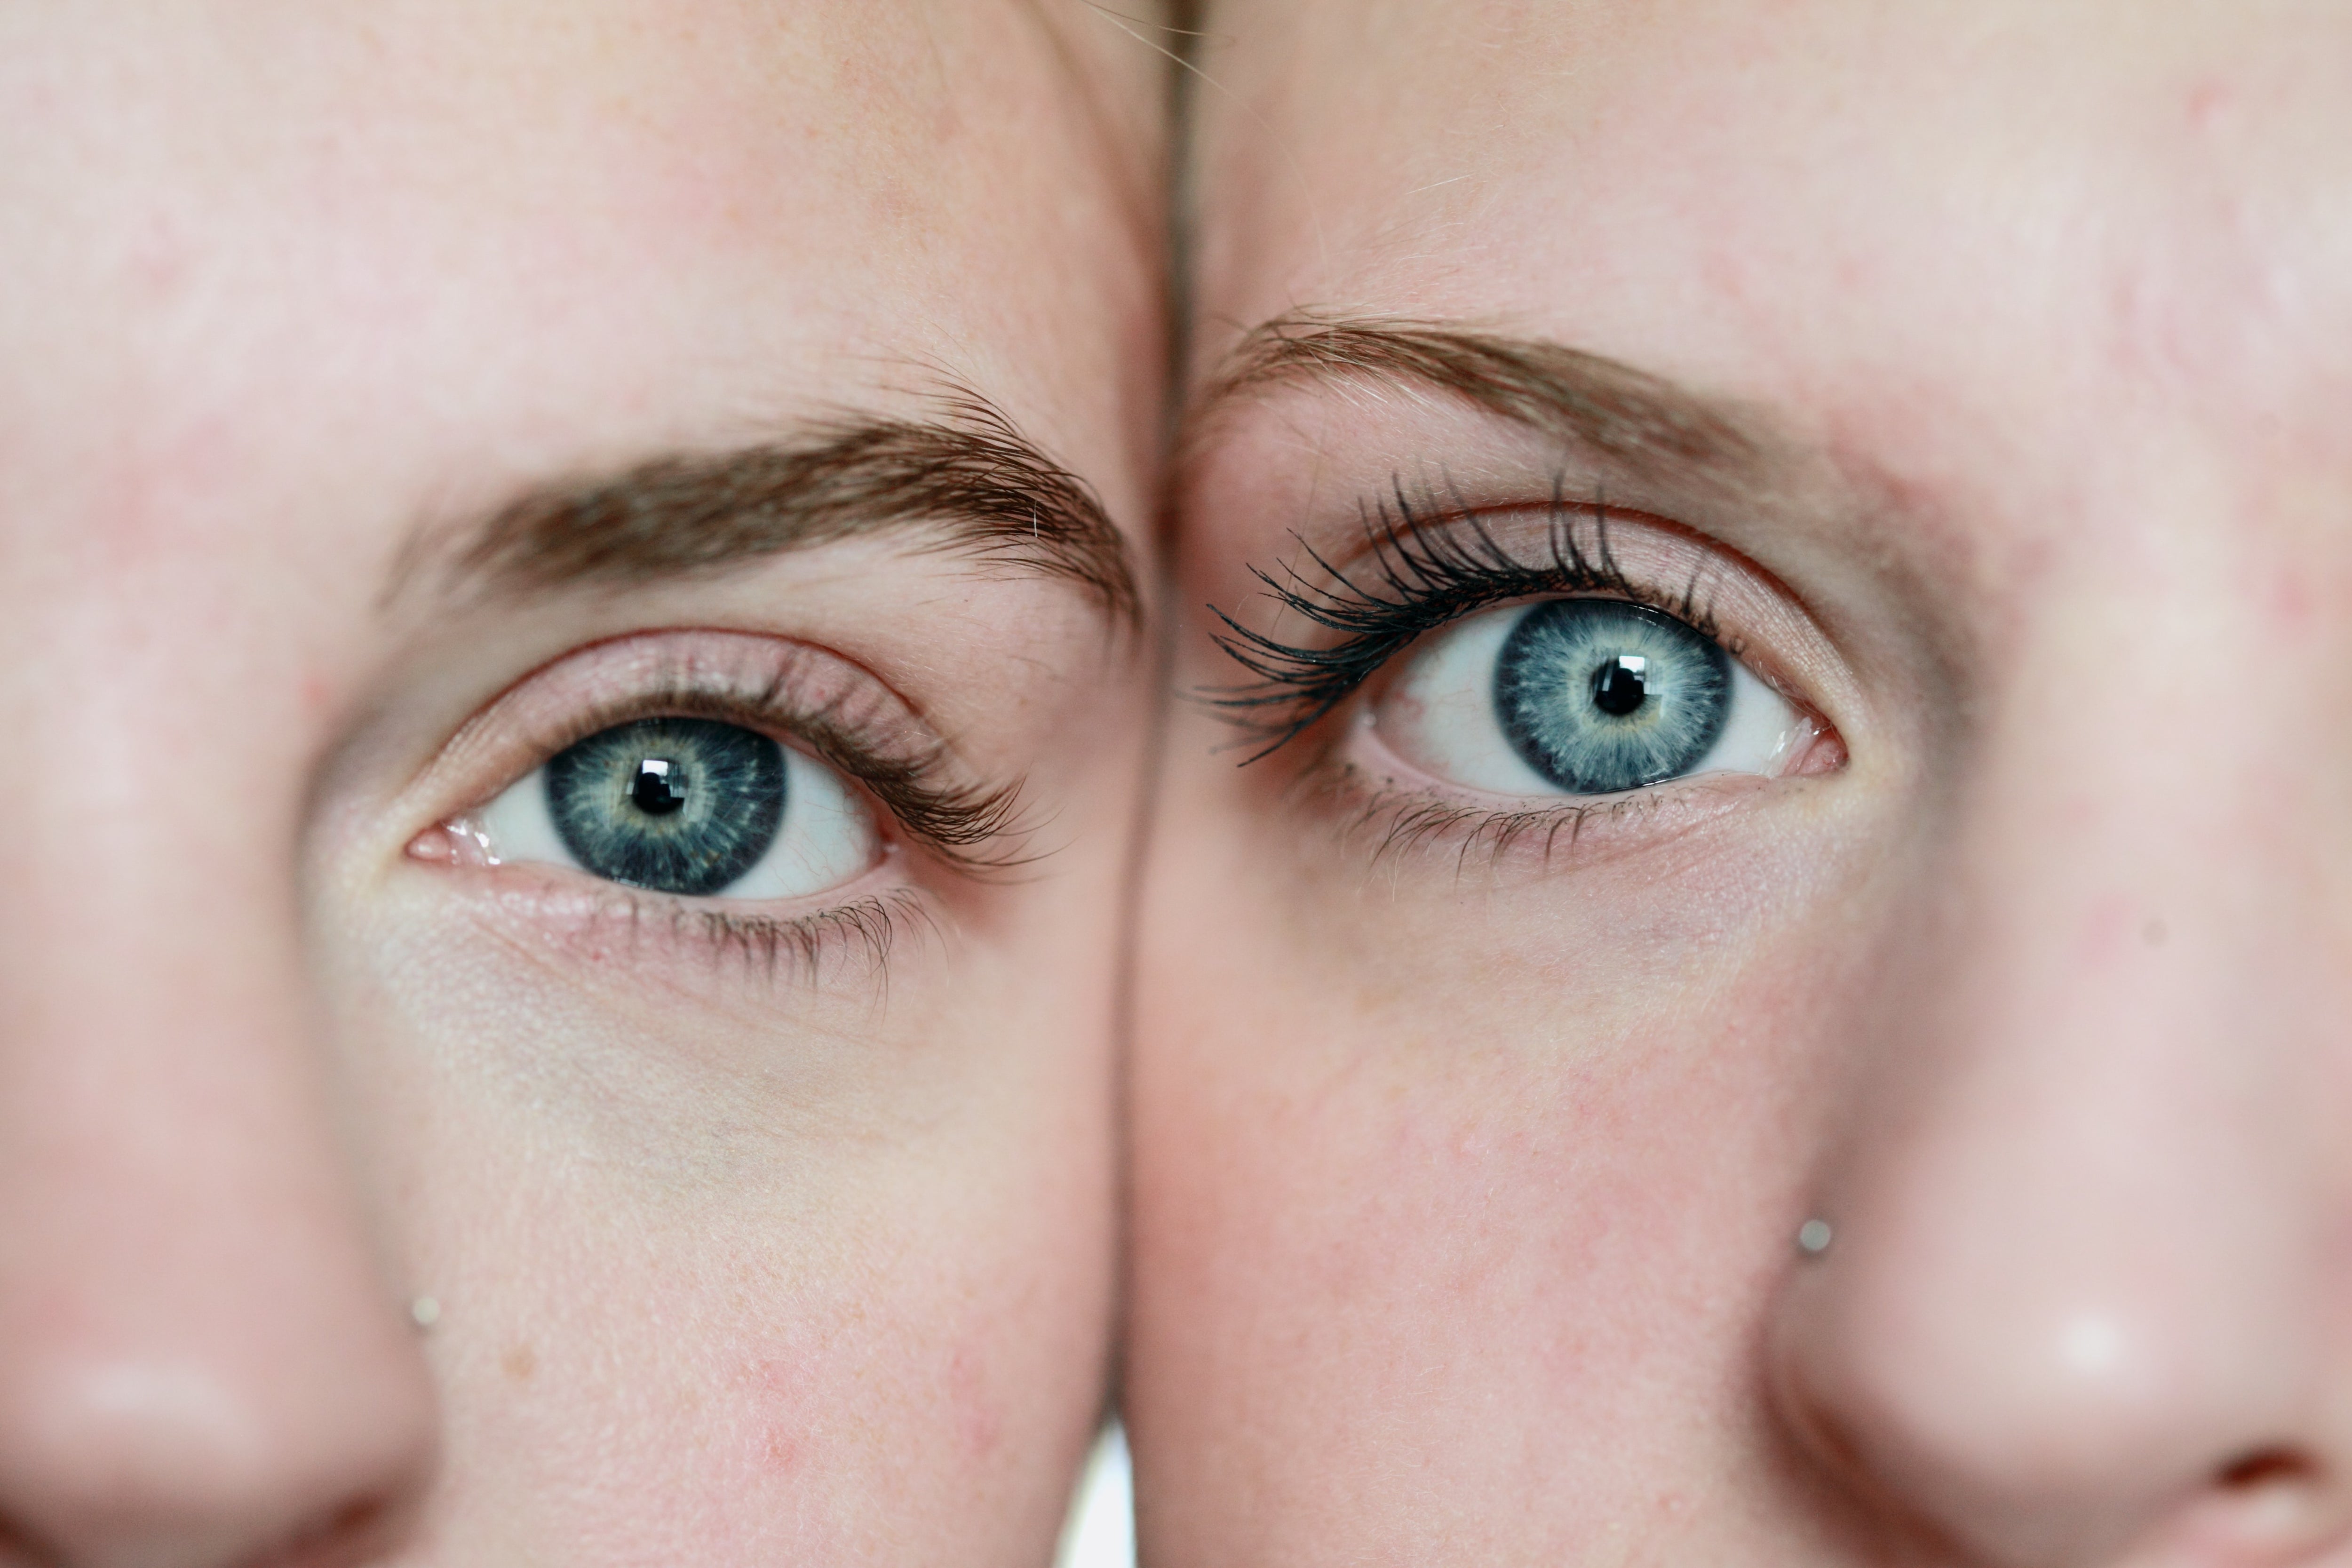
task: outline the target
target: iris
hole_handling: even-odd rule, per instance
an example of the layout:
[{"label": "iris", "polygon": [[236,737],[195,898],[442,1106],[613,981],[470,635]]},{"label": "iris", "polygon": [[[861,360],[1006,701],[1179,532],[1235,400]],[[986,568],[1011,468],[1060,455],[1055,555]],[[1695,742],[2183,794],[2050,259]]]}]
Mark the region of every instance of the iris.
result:
[{"label": "iris", "polygon": [[786,764],[780,744],[766,735],[723,722],[688,718],[656,718],[625,723],[590,736],[550,759],[544,772],[549,815],[564,847],[583,868],[614,880],[663,892],[688,895],[715,894],[739,880],[765,856],[779,834],[786,800]]},{"label": "iris", "polygon": [[1596,795],[1627,791],[1682,775],[1695,767],[1722,734],[1731,704],[1731,660],[1715,641],[1669,615],[1642,605],[1610,599],[1582,598],[1541,602],[1520,617],[1504,643],[1495,668],[1492,700],[1501,730],[1519,756],[1545,779],[1570,793]]}]

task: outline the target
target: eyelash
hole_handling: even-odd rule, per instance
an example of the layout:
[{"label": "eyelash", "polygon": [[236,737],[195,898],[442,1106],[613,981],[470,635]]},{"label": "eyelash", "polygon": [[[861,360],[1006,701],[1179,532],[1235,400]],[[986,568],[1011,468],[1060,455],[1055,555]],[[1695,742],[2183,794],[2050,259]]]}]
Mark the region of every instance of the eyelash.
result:
[{"label": "eyelash", "polygon": [[[747,635],[729,633],[716,647],[658,655],[628,678],[626,694],[572,706],[562,720],[541,729],[523,758],[530,768],[604,729],[656,716],[703,718],[757,730],[810,752],[865,788],[894,831],[961,873],[978,879],[1024,864],[1019,781],[992,788],[955,775],[947,744],[932,737],[893,747],[880,732],[892,726],[885,700],[851,681],[817,702],[796,698],[794,672],[817,658],[819,674],[838,661],[810,650],[757,647]],[[791,916],[717,904],[595,881],[573,888],[561,903],[584,937],[601,931],[658,932],[717,957],[732,957],[772,980],[784,968],[813,977],[825,953],[839,944],[862,948],[878,976],[898,935],[929,923],[934,913],[923,896],[907,888],[861,895],[832,907]],[[466,812],[442,826],[462,836]],[[480,721],[497,723],[496,709]]]},{"label": "eyelash", "polygon": [[649,688],[582,713],[542,747],[542,759],[607,728],[642,719],[670,716],[709,719],[761,731],[799,743],[871,793],[898,828],[959,870],[980,875],[1022,865],[1025,858],[1005,848],[991,853],[990,847],[1019,836],[1019,783],[991,788],[948,777],[947,748],[938,742],[907,755],[887,756],[860,737],[858,725],[841,717],[853,693],[816,709],[800,707],[785,697],[786,679],[782,673],[757,690],[715,687],[680,674],[663,672]]},{"label": "eyelash", "polygon": [[[1209,705],[1224,710],[1251,741],[1262,742],[1243,765],[1268,756],[1321,721],[1419,637],[1477,610],[1515,598],[1543,595],[1608,594],[1673,614],[1736,656],[1740,651],[1722,637],[1693,576],[1679,594],[1664,594],[1622,571],[1610,549],[1606,501],[1571,508],[1555,482],[1544,564],[1530,566],[1507,552],[1477,514],[1465,507],[1448,515],[1417,510],[1396,480],[1390,496],[1365,515],[1373,583],[1370,588],[1301,541],[1304,554],[1327,581],[1314,582],[1296,568],[1250,570],[1282,606],[1341,638],[1326,648],[1296,645],[1246,628],[1221,609],[1209,606],[1227,630],[1212,635],[1218,647],[1258,679],[1242,686],[1208,689],[1201,694]],[[1576,524],[1589,519],[1593,540],[1590,551],[1575,536]]]}]

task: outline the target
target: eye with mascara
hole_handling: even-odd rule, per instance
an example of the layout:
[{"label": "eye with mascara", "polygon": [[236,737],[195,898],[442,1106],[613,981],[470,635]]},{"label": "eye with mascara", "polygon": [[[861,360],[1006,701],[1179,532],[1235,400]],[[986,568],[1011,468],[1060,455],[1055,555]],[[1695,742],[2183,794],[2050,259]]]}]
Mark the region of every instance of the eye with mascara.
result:
[{"label": "eye with mascara", "polygon": [[[1304,567],[1257,574],[1285,611],[1321,636],[1288,642],[1225,616],[1220,645],[1257,680],[1206,694],[1261,742],[1250,761],[1280,750],[1346,705],[1359,720],[1324,755],[1377,785],[1387,801],[1444,786],[1535,804],[1623,796],[1690,778],[1826,772],[1843,764],[1843,742],[1817,712],[1759,673],[1741,643],[1821,645],[1788,596],[1706,542],[1660,521],[1555,502],[1547,511],[1423,517],[1400,489],[1377,509],[1362,556],[1335,563],[1309,548]],[[1485,808],[1524,821],[1528,804]],[[1450,820],[1476,821],[1477,812],[1449,807]]]},{"label": "eye with mascara", "polygon": [[1662,610],[1613,598],[1558,598],[1478,614],[1432,636],[1371,707],[1370,724],[1398,755],[1444,782],[1500,795],[1611,795],[1710,773],[1776,773],[1792,760],[1816,730],[1813,722],[1708,636]]}]

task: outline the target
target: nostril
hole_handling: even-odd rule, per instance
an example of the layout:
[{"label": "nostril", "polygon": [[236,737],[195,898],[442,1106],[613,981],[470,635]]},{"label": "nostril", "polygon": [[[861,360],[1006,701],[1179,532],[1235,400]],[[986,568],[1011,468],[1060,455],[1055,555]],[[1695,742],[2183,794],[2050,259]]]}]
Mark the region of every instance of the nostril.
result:
[{"label": "nostril", "polygon": [[2268,1563],[2302,1563],[2343,1537],[2347,1499],[2337,1493],[2326,1467],[2310,1450],[2287,1445],[2270,1445],[2249,1449],[2214,1468],[2206,1491],[2159,1529],[2154,1542],[2239,1562]]},{"label": "nostril", "polygon": [[299,1531],[281,1547],[262,1560],[273,1568],[343,1568],[369,1558],[385,1542],[392,1509],[383,1498],[363,1498],[348,1502],[309,1528]]},{"label": "nostril", "polygon": [[2216,1484],[2226,1491],[2243,1492],[2273,1486],[2312,1483],[2317,1477],[2317,1468],[2308,1458],[2285,1447],[2272,1447],[2252,1450],[2221,1466],[2216,1472]]}]

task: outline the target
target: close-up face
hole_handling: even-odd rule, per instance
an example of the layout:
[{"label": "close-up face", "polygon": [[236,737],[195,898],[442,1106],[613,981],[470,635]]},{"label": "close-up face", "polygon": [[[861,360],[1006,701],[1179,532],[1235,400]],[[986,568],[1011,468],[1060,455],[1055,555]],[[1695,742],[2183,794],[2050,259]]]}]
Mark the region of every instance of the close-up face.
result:
[{"label": "close-up face", "polygon": [[428,1],[387,6],[247,4],[0,9],[0,700],[20,748],[0,900],[0,1561],[135,1568],[287,1563],[1040,1563],[1105,1398],[1114,1278],[1113,965],[1152,675],[1139,529],[1152,511],[1162,386],[1160,59],[1080,5],[1014,1],[479,6]]},{"label": "close-up face", "polygon": [[1144,874],[1136,1003],[1131,1331],[1123,1376],[1144,1561],[1154,1568],[1363,1563],[2284,1564],[2352,1559],[2352,13],[2290,5],[1720,5],[1256,0],[1207,8],[1182,192],[1194,327],[1171,511],[1179,689]]}]

